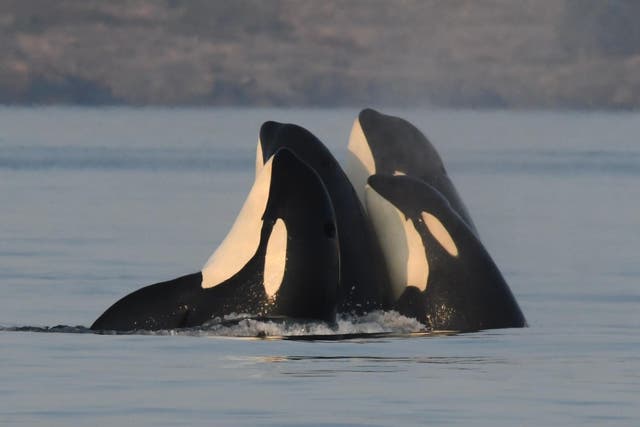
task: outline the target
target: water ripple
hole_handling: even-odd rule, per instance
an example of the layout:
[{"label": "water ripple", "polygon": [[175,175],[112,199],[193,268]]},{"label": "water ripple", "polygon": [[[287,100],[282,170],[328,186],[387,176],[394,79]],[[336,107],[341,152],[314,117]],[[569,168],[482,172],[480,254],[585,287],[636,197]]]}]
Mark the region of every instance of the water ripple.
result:
[{"label": "water ripple", "polygon": [[230,171],[251,169],[254,165],[253,153],[247,150],[230,148],[210,150],[203,149],[153,148],[126,148],[92,147],[28,147],[17,146],[5,147],[0,153],[0,169],[19,170],[47,170],[51,169],[72,170],[161,170],[176,171],[199,170],[219,170]]}]

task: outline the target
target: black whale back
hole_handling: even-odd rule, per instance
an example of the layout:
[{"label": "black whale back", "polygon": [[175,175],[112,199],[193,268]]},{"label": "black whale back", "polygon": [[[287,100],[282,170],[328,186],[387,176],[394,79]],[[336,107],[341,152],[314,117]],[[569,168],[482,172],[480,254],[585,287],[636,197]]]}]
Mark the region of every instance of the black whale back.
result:
[{"label": "black whale back", "polygon": [[[198,326],[212,319],[234,313],[248,313],[261,316],[286,316],[334,320],[337,301],[340,258],[335,216],[329,195],[317,174],[288,149],[281,149],[274,154],[267,203],[262,218],[259,243],[255,253],[241,269],[227,280],[207,289],[202,287],[203,276],[200,272],[145,287],[126,296],[107,309],[90,327],[95,330],[119,330],[123,331],[139,329],[155,330]],[[275,225],[280,219],[286,228],[286,257],[282,258],[284,272],[276,294],[270,298],[265,290],[265,260],[268,255],[268,244]]]},{"label": "black whale back", "polygon": [[340,285],[338,311],[362,313],[374,309],[386,308],[388,306],[387,275],[385,264],[378,244],[374,237],[363,207],[346,175],[336,160],[323,143],[310,132],[300,126],[269,121],[264,123],[260,130],[260,143],[263,163],[267,161],[273,154],[283,147],[290,149],[317,172],[326,187],[334,207],[341,255],[340,266]]}]

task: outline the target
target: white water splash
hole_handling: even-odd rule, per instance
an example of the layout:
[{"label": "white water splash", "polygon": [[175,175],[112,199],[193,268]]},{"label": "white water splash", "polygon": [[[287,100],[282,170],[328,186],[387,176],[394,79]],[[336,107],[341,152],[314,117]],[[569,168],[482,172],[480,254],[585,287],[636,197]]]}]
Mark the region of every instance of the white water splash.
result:
[{"label": "white water splash", "polygon": [[199,327],[193,328],[162,330],[155,331],[141,330],[123,332],[113,331],[93,331],[86,327],[61,325],[53,326],[20,326],[6,327],[0,326],[0,331],[56,333],[96,333],[108,335],[134,334],[143,335],[185,335],[190,336],[264,338],[332,339],[368,336],[375,337],[381,335],[404,335],[429,332],[426,327],[415,319],[406,317],[394,311],[376,311],[360,316],[342,314],[337,316],[336,322],[327,322],[312,320],[302,320],[286,318],[278,319],[262,319],[246,314],[234,314],[212,320]]},{"label": "white water splash", "polygon": [[292,319],[273,320],[265,319],[253,319],[249,317],[236,316],[227,316],[223,319],[216,319],[196,329],[177,331],[179,333],[194,333],[198,335],[240,337],[298,337],[337,336],[388,334],[408,334],[418,332],[425,332],[425,326],[415,319],[405,317],[394,311],[375,311],[362,316],[346,315],[339,315],[335,323],[330,323],[319,321],[300,321]]}]

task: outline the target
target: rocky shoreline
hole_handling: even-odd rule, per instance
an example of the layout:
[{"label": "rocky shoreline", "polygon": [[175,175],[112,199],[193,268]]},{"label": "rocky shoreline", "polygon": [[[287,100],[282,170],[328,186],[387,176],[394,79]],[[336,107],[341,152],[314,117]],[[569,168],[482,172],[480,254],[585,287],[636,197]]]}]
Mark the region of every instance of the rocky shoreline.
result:
[{"label": "rocky shoreline", "polygon": [[640,13],[640,3],[629,0],[605,2],[597,0],[552,0],[511,2],[507,0],[404,1],[398,2],[370,0],[301,2],[287,0],[222,2],[129,0],[124,2],[7,0],[0,7],[0,104],[169,105],[334,106],[378,105],[495,108],[634,109],[640,107],[640,31],[634,21]]}]

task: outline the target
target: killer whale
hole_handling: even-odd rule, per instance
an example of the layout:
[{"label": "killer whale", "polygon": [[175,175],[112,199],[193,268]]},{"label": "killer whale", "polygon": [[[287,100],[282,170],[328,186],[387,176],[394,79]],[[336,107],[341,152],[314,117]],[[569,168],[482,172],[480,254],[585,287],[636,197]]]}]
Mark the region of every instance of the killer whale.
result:
[{"label": "killer whale", "polygon": [[407,316],[416,318],[433,330],[475,331],[484,329],[526,326],[525,318],[498,268],[470,226],[444,196],[432,186],[414,177],[377,174],[368,178],[364,198],[378,237],[384,244],[383,249],[390,273],[394,309]]},{"label": "killer whale", "polygon": [[[310,132],[298,125],[268,122],[261,127],[256,156],[256,179],[247,199],[228,235],[199,272],[139,289],[113,304],[90,327],[95,330],[169,329],[198,326],[213,318],[243,312],[262,319],[291,318],[334,320],[336,312],[361,314],[374,309],[394,309],[407,316],[416,318],[433,330],[473,331],[482,329],[524,326],[526,322],[504,279],[479,240],[473,223],[448,176],[436,151],[421,133],[406,121],[364,109],[354,124],[349,144],[359,195],[330,151]],[[413,142],[407,144],[401,129],[417,131]],[[417,149],[424,165],[407,155],[407,147]],[[401,155],[394,159],[394,147],[399,147]],[[391,176],[380,172],[389,169]],[[397,136],[393,131],[399,122]]]},{"label": "killer whale", "polygon": [[381,250],[375,238],[363,207],[347,176],[337,161],[325,145],[314,135],[306,129],[297,125],[267,121],[260,128],[256,159],[256,174],[260,171],[266,161],[278,150],[284,147],[291,150],[316,171],[326,186],[335,210],[340,250],[340,284],[337,310],[342,313],[353,312],[360,314],[371,310],[388,308],[389,302],[387,272]]},{"label": "killer whale", "polygon": [[286,147],[275,152],[260,171],[245,203],[228,235],[200,272],[142,288],[122,298],[105,311],[92,325],[90,329],[124,331],[141,329],[150,330],[181,328],[198,326],[213,318],[235,313],[249,313],[261,316],[280,316],[334,320],[339,280],[340,251],[334,209],[326,188],[317,173]]},{"label": "killer whale", "polygon": [[347,174],[364,204],[364,190],[368,177],[375,174],[408,175],[422,180],[436,189],[449,201],[452,207],[477,234],[476,228],[467,209],[447,173],[441,158],[435,148],[423,133],[411,123],[401,118],[383,114],[375,110],[368,108],[361,111],[353,124],[348,145],[348,159]]}]

